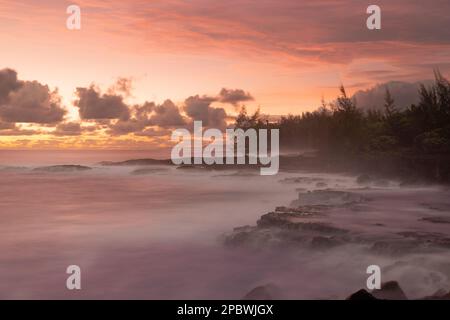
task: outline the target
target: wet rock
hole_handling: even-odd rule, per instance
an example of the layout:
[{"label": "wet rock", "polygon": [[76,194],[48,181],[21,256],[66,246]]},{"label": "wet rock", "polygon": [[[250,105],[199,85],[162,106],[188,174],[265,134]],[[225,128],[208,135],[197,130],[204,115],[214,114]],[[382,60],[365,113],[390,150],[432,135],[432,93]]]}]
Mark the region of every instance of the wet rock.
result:
[{"label": "wet rock", "polygon": [[233,229],[233,232],[224,235],[224,243],[231,246],[244,245],[253,245],[257,246],[266,245],[288,247],[293,247],[304,246],[322,249],[329,248],[345,243],[350,240],[347,238],[348,231],[337,227],[325,222],[317,220],[323,212],[317,209],[299,208],[277,207],[276,211],[263,215],[257,222],[255,227],[246,226]]},{"label": "wet rock", "polygon": [[275,212],[284,213],[291,213],[293,214],[308,215],[312,213],[308,211],[303,208],[295,208],[283,206],[278,206],[277,208],[276,206]]},{"label": "wet rock", "polygon": [[289,231],[278,228],[262,228],[245,226],[236,228],[230,233],[225,234],[221,237],[224,244],[229,247],[246,246],[255,248],[266,247],[289,246],[292,242],[299,241]]},{"label": "wet rock", "polygon": [[381,289],[377,290],[373,290],[372,293],[377,299],[392,300],[407,300],[407,298],[404,292],[401,288],[397,281],[390,281],[386,282],[381,285]]},{"label": "wet rock", "polygon": [[317,188],[326,188],[327,186],[327,184],[323,182],[317,182],[316,185]]},{"label": "wet rock", "polygon": [[378,187],[388,187],[390,185],[389,181],[385,180],[376,180],[374,183],[375,186]]},{"label": "wet rock", "polygon": [[341,242],[335,238],[331,237],[317,236],[315,238],[314,236],[311,242],[311,247],[315,249],[328,249],[337,246],[341,244]]},{"label": "wet rock", "polygon": [[370,246],[369,251],[376,254],[394,256],[398,255],[402,255],[414,252],[419,250],[418,246],[419,246],[420,242],[412,240],[389,240],[385,241],[377,241]]},{"label": "wet rock", "polygon": [[411,176],[403,178],[399,185],[401,187],[409,187],[420,186],[424,185],[424,181],[423,181],[417,177],[414,176]]},{"label": "wet rock", "polygon": [[226,174],[217,174],[213,176],[215,177],[246,177],[250,178],[257,177],[261,176],[257,172],[249,170],[237,170],[237,171],[232,173]]},{"label": "wet rock", "polygon": [[8,166],[0,166],[0,172],[19,172],[24,171],[29,169],[25,167]]},{"label": "wet rock", "polygon": [[238,246],[243,245],[247,243],[251,240],[252,232],[256,229],[255,227],[247,226],[241,226],[243,227],[238,227],[234,228],[232,233],[229,234],[224,236],[224,244],[230,246]]},{"label": "wet rock", "polygon": [[135,159],[118,162],[106,161],[100,162],[99,164],[103,166],[137,166],[158,165],[173,165],[172,161],[169,159],[161,160],[148,158],[150,159]]},{"label": "wet rock", "polygon": [[279,299],[281,295],[281,290],[276,286],[272,284],[266,284],[268,285],[259,286],[253,289],[249,292],[243,297],[243,300],[268,300]]},{"label": "wet rock", "polygon": [[425,217],[420,219],[420,221],[424,221],[433,223],[446,224],[450,224],[450,217],[446,217],[439,216],[435,217]]},{"label": "wet rock", "polygon": [[364,289],[360,289],[360,290],[356,292],[349,296],[346,300],[376,300],[378,299]]},{"label": "wet rock", "polygon": [[437,291],[433,294],[433,295],[422,298],[422,299],[427,300],[450,300],[450,292],[446,292],[445,290],[441,289]]},{"label": "wet rock", "polygon": [[377,187],[387,187],[389,186],[389,182],[388,180],[380,179],[376,179],[367,174],[362,174],[357,177],[356,182],[361,185],[367,186],[368,185],[373,185]]},{"label": "wet rock", "polygon": [[319,222],[308,222],[304,223],[300,223],[298,224],[298,228],[304,230],[315,231],[324,234],[344,234],[348,233],[348,230],[343,229],[336,227],[329,223]]},{"label": "wet rock", "polygon": [[368,184],[372,182],[374,180],[367,174],[362,174],[358,176],[356,182],[359,184]]},{"label": "wet rock", "polygon": [[446,237],[441,237],[443,238],[437,239],[437,241],[433,243],[436,244],[438,246],[446,248],[450,248],[450,238]]},{"label": "wet rock", "polygon": [[213,166],[201,165],[196,165],[190,164],[192,165],[187,164],[183,164],[176,167],[178,168],[176,169],[181,170],[199,171],[208,170],[213,170]]},{"label": "wet rock", "polygon": [[304,211],[306,212],[271,212],[262,216],[257,222],[257,227],[262,228],[275,228],[273,227],[281,228],[287,230],[292,230],[315,231],[319,233],[330,234],[342,234],[347,232],[346,230],[336,227],[328,223],[323,222],[303,221],[306,217],[311,216],[317,214],[313,212]]},{"label": "wet rock", "polygon": [[286,178],[279,181],[280,183],[291,184],[311,184],[316,182],[318,183],[322,182],[323,184],[323,180],[322,178],[314,177],[289,177],[291,178]]},{"label": "wet rock", "polygon": [[40,172],[63,173],[61,172],[76,172],[92,170],[92,168],[90,167],[79,165],[56,165],[54,166],[40,167],[33,169],[33,171]]},{"label": "wet rock", "polygon": [[[381,289],[369,292],[364,289],[362,289],[352,294],[347,300],[409,300],[401,288],[397,281],[390,281],[382,284]],[[450,293],[442,289],[436,292],[432,295],[421,298],[418,300],[450,300]]]},{"label": "wet rock", "polygon": [[450,211],[450,205],[447,203],[421,203],[419,204],[427,209],[438,211]]},{"label": "wet rock", "polygon": [[169,169],[157,168],[139,168],[134,170],[130,173],[133,175],[144,175],[155,174],[163,172],[168,170]]},{"label": "wet rock", "polygon": [[403,232],[399,232],[398,234],[408,239],[410,239],[417,244],[426,245],[430,246],[431,245],[443,247],[450,248],[450,239],[447,235],[439,233],[433,232],[428,232],[408,231]]},{"label": "wet rock", "polygon": [[319,205],[336,206],[347,205],[364,201],[365,199],[364,197],[355,193],[347,192],[343,191],[327,190],[315,190],[315,191],[304,193],[299,193],[298,199],[293,201],[291,204],[292,207],[296,207],[310,205]]}]

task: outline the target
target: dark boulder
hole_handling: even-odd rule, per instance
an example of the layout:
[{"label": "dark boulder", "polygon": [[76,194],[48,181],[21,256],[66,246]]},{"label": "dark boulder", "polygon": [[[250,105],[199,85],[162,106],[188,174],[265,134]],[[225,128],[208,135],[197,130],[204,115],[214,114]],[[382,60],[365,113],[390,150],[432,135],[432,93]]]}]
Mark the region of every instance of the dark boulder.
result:
[{"label": "dark boulder", "polygon": [[356,292],[349,296],[346,300],[378,300],[378,299],[364,289],[360,289],[360,290]]},{"label": "dark boulder", "polygon": [[281,292],[279,288],[275,285],[271,284],[266,284],[268,285],[259,286],[253,289],[249,292],[243,297],[243,300],[268,300],[279,299],[281,294]]},{"label": "dark boulder", "polygon": [[377,290],[373,290],[372,293],[377,299],[392,300],[406,300],[408,299],[404,292],[399,285],[397,281],[390,281],[386,282],[381,285],[381,289]]}]

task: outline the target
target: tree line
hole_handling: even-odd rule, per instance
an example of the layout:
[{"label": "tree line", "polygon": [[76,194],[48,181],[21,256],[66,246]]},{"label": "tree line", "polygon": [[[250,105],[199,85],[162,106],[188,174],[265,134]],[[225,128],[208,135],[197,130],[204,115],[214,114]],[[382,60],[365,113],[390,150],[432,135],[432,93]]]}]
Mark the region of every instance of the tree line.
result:
[{"label": "tree line", "polygon": [[436,69],[434,82],[429,86],[422,84],[419,89],[419,103],[408,106],[397,106],[387,86],[383,108],[378,109],[366,110],[357,107],[357,101],[348,96],[344,87],[340,86],[340,94],[333,103],[325,103],[322,99],[322,105],[314,112],[305,112],[300,115],[290,115],[283,117],[275,123],[269,123],[266,116],[262,115],[259,110],[250,116],[244,106],[235,120],[235,126],[242,129],[253,128],[278,128],[280,132],[280,148],[295,150],[313,149],[325,153],[332,153],[337,155],[374,154],[399,154],[424,155],[450,154],[450,82]]}]

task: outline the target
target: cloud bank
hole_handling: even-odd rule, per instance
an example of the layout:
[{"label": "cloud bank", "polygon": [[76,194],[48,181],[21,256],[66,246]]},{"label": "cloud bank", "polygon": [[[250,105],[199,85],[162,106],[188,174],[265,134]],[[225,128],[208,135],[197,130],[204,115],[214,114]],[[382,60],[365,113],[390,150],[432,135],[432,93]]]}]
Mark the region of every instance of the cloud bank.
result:
[{"label": "cloud bank", "polygon": [[[116,136],[134,135],[138,137],[157,137],[168,136],[171,128],[184,127],[190,126],[194,120],[202,120],[204,126],[225,129],[229,117],[223,105],[236,106],[243,102],[253,100],[251,94],[241,89],[232,89],[222,88],[216,96],[198,95],[188,97],[183,103],[177,104],[169,99],[160,104],[147,101],[141,104],[132,104],[127,101],[131,97],[132,83],[131,79],[121,78],[104,92],[98,87],[93,84],[86,87],[77,87],[74,92],[75,98],[72,108],[77,109],[79,120],[66,119],[67,111],[61,104],[61,99],[56,89],[52,91],[48,86],[35,81],[22,81],[18,79],[16,70],[4,69],[0,71],[0,135],[9,136],[48,134],[58,137],[64,137],[101,134]],[[219,106],[213,106],[216,102]],[[28,123],[28,127],[22,126]]]}]

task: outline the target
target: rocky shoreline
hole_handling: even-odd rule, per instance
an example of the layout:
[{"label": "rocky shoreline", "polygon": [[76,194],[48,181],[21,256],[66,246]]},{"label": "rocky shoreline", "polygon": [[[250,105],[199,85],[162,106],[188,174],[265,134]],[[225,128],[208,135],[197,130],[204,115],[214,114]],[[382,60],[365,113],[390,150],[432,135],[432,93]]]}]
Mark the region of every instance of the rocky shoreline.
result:
[{"label": "rocky shoreline", "polygon": [[[353,293],[344,300],[410,300],[405,293],[397,281],[389,281],[382,284],[380,289],[369,291],[365,289],[361,289]],[[245,300],[272,300],[283,299],[283,294],[281,288],[271,283],[269,284],[263,285],[256,287],[248,292],[242,299]],[[429,296],[422,297],[414,300],[450,300],[450,292],[441,289]]]},{"label": "rocky shoreline", "polygon": [[[389,281],[382,284],[380,290],[375,290],[369,291],[362,289],[350,295],[346,300],[409,300],[401,287],[398,282],[394,281]],[[439,290],[430,296],[426,296],[415,300],[450,300],[450,290],[448,293],[444,290]]]},{"label": "rocky shoreline", "polygon": [[[364,254],[373,255],[383,261],[390,259],[394,261],[410,255],[444,254],[450,247],[450,228],[448,227],[450,215],[450,203],[446,189],[425,192],[420,189],[391,188],[363,185],[367,182],[360,178],[355,183],[361,187],[345,189],[318,188],[317,184],[322,181],[308,177],[304,178],[299,177],[282,183],[308,183],[313,190],[300,189],[297,199],[293,200],[289,206],[280,206],[260,217],[255,224],[237,227],[222,236],[223,245],[230,247],[243,247],[252,250],[309,250],[313,252],[333,250],[345,250],[346,246],[358,246]],[[396,281],[387,281],[381,289],[369,292],[362,289],[349,296],[349,300],[370,299],[408,299]],[[418,299],[450,299],[450,293],[441,288],[438,292]],[[263,288],[259,288],[256,296],[267,296]],[[424,203],[417,200],[426,198],[430,202]],[[394,290],[396,294],[386,294]],[[396,267],[396,261],[391,264]]]}]

